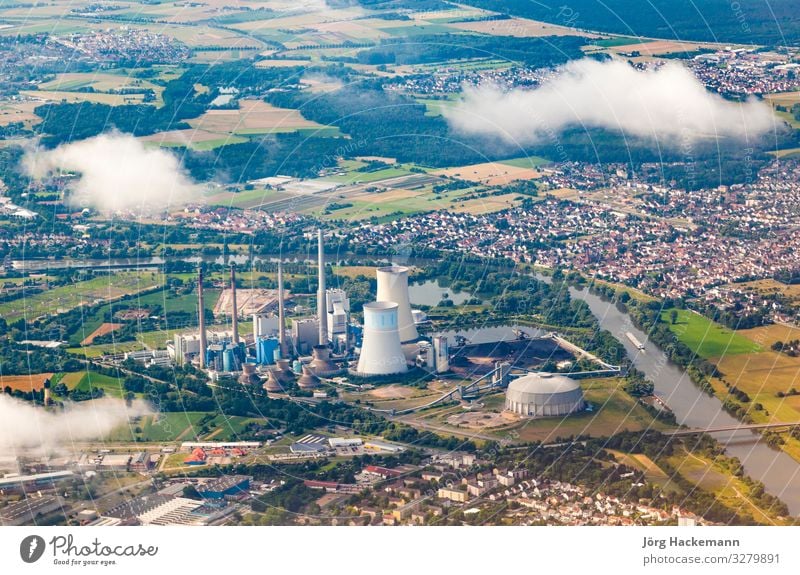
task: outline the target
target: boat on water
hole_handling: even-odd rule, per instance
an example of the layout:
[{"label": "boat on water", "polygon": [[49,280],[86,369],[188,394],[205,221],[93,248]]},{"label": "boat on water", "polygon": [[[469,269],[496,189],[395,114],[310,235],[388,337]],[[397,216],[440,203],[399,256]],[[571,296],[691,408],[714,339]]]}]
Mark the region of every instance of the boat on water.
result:
[{"label": "boat on water", "polygon": [[636,348],[640,350],[644,350],[645,349],[645,345],[636,338],[634,334],[630,332],[626,332],[626,337],[633,343]]}]

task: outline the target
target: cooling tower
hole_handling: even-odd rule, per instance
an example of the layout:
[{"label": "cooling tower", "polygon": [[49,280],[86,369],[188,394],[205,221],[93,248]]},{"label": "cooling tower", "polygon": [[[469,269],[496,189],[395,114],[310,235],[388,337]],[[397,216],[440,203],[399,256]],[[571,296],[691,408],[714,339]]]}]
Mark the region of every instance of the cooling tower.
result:
[{"label": "cooling tower", "polygon": [[260,379],[256,372],[256,367],[254,364],[246,363],[242,365],[242,373],[238,379],[239,383],[246,385],[255,385],[260,383]]},{"label": "cooling tower", "polygon": [[283,384],[281,382],[278,378],[273,370],[269,370],[267,373],[267,377],[265,382],[263,386],[264,390],[270,393],[282,393],[284,390]]},{"label": "cooling tower", "polygon": [[324,345],[318,345],[313,347],[312,352],[313,357],[310,366],[315,374],[321,377],[328,377],[341,371],[341,368],[330,360],[330,351],[328,347]]},{"label": "cooling tower", "polygon": [[302,374],[298,380],[298,386],[302,389],[312,389],[318,387],[320,383],[320,379],[312,372],[310,368],[304,365],[302,368]]},{"label": "cooling tower", "polygon": [[368,303],[363,305],[364,321],[363,341],[357,368],[357,372],[362,375],[385,375],[403,373],[407,371],[406,360],[402,350],[398,326],[398,304],[394,302],[381,301]]},{"label": "cooling tower", "polygon": [[394,302],[398,304],[397,319],[399,334],[401,342],[413,341],[419,337],[412,315],[409,298],[408,283],[408,268],[400,266],[393,265],[379,268],[377,272],[377,302]]},{"label": "cooling tower", "polygon": [[292,370],[287,359],[281,358],[276,363],[278,368],[275,374],[277,378],[281,381],[286,383],[290,383],[294,381],[295,375]]}]

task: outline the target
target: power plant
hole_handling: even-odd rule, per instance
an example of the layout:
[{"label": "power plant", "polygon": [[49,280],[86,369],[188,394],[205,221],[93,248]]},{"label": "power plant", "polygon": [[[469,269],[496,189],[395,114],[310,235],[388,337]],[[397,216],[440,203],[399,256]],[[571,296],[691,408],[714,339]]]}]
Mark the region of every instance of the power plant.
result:
[{"label": "power plant", "polygon": [[397,312],[397,318],[400,341],[404,343],[414,341],[419,337],[413,317],[409,299],[408,280],[409,269],[402,266],[393,265],[377,268],[377,293],[376,302],[394,302],[398,305]]},{"label": "power plant", "polygon": [[369,302],[363,306],[364,320],[364,328],[363,341],[357,367],[357,374],[366,376],[373,375],[389,375],[407,372],[407,365],[405,356],[403,352],[398,325],[398,316],[399,304],[391,301]]}]

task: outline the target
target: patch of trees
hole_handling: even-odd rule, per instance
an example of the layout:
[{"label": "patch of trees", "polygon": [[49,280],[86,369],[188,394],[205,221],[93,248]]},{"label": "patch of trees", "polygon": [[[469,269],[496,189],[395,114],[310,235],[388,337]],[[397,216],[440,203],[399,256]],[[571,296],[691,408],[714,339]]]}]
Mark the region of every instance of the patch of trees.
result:
[{"label": "patch of trees", "polygon": [[359,63],[373,65],[387,64],[406,65],[426,64],[454,60],[478,58],[500,59],[531,67],[548,67],[562,64],[572,59],[578,59],[584,57],[580,47],[586,43],[585,39],[575,36],[537,37],[522,37],[448,33],[416,36],[405,38],[383,40],[380,45],[357,53],[356,57]]},{"label": "patch of trees", "polygon": [[728,0],[709,0],[699,3],[689,0],[652,0],[644,4],[638,0],[573,0],[566,5],[559,0],[465,0],[465,4],[501,13],[583,29],[638,36],[712,42],[740,42],[749,44],[790,45],[800,40],[800,21],[797,17],[795,0],[771,0],[767,2],[742,2],[733,4]]}]

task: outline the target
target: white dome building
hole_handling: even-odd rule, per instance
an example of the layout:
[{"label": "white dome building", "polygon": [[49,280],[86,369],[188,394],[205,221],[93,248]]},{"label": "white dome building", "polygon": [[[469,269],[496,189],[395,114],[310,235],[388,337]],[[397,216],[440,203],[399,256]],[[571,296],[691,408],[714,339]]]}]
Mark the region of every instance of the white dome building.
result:
[{"label": "white dome building", "polygon": [[576,381],[568,377],[560,375],[541,372],[528,374],[511,382],[507,388],[505,406],[506,410],[525,417],[535,417],[564,416],[584,409],[585,405],[582,389]]}]

